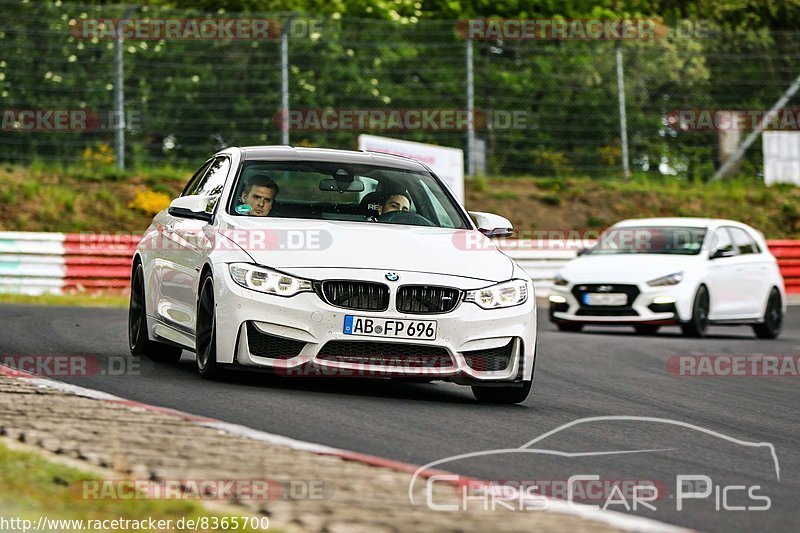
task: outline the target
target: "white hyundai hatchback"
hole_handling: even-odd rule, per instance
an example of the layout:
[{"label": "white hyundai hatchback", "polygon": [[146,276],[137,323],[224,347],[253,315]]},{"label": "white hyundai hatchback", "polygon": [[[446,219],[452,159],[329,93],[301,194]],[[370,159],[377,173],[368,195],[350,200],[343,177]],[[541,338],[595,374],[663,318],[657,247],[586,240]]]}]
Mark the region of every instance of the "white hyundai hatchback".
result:
[{"label": "white hyundai hatchback", "polygon": [[563,331],[579,331],[584,325],[632,325],[638,333],[653,334],[663,325],[679,325],[686,336],[703,337],[709,324],[730,325],[750,324],[758,338],[774,338],[779,335],[786,307],[784,283],[775,258],[769,251],[762,235],[750,226],[729,220],[693,218],[654,218],[621,221],[602,233],[595,245],[564,266],[555,277],[549,312],[550,319]]},{"label": "white hyundai hatchback", "polygon": [[[533,377],[536,340],[536,305],[531,278],[486,237],[512,233],[507,219],[484,213],[467,213],[448,189],[425,165],[410,159],[377,153],[283,147],[228,148],[210,158],[192,177],[182,194],[155,218],[134,253],[129,318],[129,342],[132,353],[175,362],[183,349],[194,351],[200,376],[214,379],[230,368],[265,370],[287,376],[346,376],[443,380],[471,386],[477,400],[516,404],[528,397]],[[475,245],[488,253],[469,253]]]}]

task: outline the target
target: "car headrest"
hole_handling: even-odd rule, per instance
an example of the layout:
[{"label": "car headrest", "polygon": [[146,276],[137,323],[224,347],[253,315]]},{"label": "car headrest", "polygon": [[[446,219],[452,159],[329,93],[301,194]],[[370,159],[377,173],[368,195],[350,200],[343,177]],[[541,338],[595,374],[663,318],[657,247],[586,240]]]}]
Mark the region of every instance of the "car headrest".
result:
[{"label": "car headrest", "polygon": [[368,216],[377,216],[379,210],[382,205],[382,195],[376,191],[374,191],[365,195],[362,199],[360,203],[361,212]]}]

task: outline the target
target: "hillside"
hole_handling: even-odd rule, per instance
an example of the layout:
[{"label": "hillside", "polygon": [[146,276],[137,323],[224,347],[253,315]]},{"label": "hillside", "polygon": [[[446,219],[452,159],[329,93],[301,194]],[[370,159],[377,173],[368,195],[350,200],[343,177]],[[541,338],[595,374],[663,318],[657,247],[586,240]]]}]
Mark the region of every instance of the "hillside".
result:
[{"label": "hillside", "polygon": [[[466,205],[471,210],[494,212],[510,219],[518,231],[559,231],[601,229],[619,219],[652,216],[704,216],[732,218],[752,224],[770,238],[800,238],[800,189],[782,186],[769,188],[754,182],[692,184],[681,181],[659,182],[635,181],[631,183],[583,179],[490,178],[467,182]],[[65,171],[41,168],[6,167],[0,168],[0,230],[77,232],[84,231],[143,231],[153,214],[181,191],[192,171],[171,168],[153,169],[120,174],[111,169],[72,169]]]}]

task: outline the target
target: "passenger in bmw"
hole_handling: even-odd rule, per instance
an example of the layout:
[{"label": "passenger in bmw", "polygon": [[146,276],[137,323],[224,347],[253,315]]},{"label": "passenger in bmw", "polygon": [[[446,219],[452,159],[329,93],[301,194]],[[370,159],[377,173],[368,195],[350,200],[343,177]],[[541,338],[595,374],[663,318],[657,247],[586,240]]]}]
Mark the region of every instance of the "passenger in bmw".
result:
[{"label": "passenger in bmw", "polygon": [[[279,192],[279,188],[271,176],[264,174],[255,174],[247,179],[246,183],[242,191],[241,198],[242,204],[236,208],[237,212],[254,216],[267,216],[271,210],[275,200]],[[250,210],[240,208],[245,205],[250,207]]]}]

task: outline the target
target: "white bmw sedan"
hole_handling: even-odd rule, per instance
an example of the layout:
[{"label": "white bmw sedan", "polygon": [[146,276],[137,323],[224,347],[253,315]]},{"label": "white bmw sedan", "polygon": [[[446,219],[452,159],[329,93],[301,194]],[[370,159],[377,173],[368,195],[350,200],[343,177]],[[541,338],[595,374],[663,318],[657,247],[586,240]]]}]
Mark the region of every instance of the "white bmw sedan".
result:
[{"label": "white bmw sedan", "polygon": [[376,153],[282,147],[236,147],[219,152],[203,164],[168,209],[156,215],[134,254],[129,319],[130,352],[164,361],[178,361],[182,348],[195,352],[199,375],[215,379],[230,368],[264,370],[286,376],[345,376],[442,380],[470,386],[479,402],[518,403],[528,397],[533,377],[536,340],[536,305],[531,278],[486,237],[507,236],[512,232],[507,219],[486,213],[467,213],[440,179],[423,164],[406,158]]},{"label": "white bmw sedan", "polygon": [[584,325],[632,325],[638,333],[653,334],[663,325],[679,325],[686,336],[703,337],[709,325],[752,325],[757,338],[774,338],[779,335],[786,307],[784,284],[775,258],[769,251],[762,235],[748,225],[728,220],[689,218],[654,218],[620,221],[602,234],[595,245],[567,264],[555,277],[553,292],[549,297],[551,321],[564,331],[580,331]]}]

